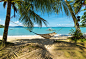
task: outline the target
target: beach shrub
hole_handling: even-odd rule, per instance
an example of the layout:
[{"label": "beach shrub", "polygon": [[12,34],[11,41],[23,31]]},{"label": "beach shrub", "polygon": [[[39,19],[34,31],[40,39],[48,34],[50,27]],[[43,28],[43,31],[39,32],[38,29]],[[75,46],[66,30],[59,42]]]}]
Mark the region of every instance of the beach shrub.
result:
[{"label": "beach shrub", "polygon": [[80,39],[81,43],[82,42],[86,41],[86,39]]},{"label": "beach shrub", "polygon": [[70,34],[72,35],[71,40],[75,41],[76,44],[77,40],[82,39],[83,39],[82,33],[81,33],[77,30],[75,30],[71,29],[70,32],[71,30]]}]

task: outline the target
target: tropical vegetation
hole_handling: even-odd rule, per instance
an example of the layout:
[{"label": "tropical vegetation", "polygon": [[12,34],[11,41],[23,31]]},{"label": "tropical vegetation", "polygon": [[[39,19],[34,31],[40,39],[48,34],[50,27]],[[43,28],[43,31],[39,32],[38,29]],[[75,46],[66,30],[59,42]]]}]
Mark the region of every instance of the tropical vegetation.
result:
[{"label": "tropical vegetation", "polygon": [[[71,30],[72,33],[70,34],[74,37],[70,38],[75,41],[75,43],[77,42],[77,44],[75,44],[73,42],[69,41],[69,39],[65,41],[56,41],[57,44],[55,44],[57,48],[54,49],[54,50],[56,49],[57,52],[57,49],[60,54],[57,56],[61,56],[63,53],[64,55],[62,55],[67,57],[67,58],[71,58],[76,59],[77,57],[77,59],[81,58],[82,59],[86,59],[86,39],[80,39],[82,36],[83,35],[80,30],[78,21],[76,15],[79,11],[80,13],[80,10],[83,4],[85,4],[85,0],[76,0],[72,1],[72,0],[71,1],[65,0],[66,1],[62,0],[57,0],[59,1],[53,0],[0,0],[0,2],[4,1],[3,6],[5,7],[7,3],[7,12],[5,24],[3,38],[3,44],[8,44],[12,45],[12,43],[7,43],[7,38],[8,30],[10,19],[10,14],[11,16],[10,10],[11,12],[11,6],[13,7],[14,11],[14,18],[15,16],[15,12],[18,12],[18,14],[20,17],[19,21],[21,21],[25,26],[33,28],[31,27],[34,27],[34,23],[38,24],[41,28],[42,27],[42,23],[44,23],[47,27],[47,21],[38,15],[35,11],[39,11],[39,9],[42,13],[47,12],[47,13],[56,12],[58,14],[63,8],[66,14],[67,15],[71,15],[73,19],[76,30],[74,31],[75,30]],[[9,48],[5,47],[3,50],[3,46],[1,46],[0,47],[0,56],[2,59],[5,58],[14,58],[12,57],[17,56],[18,52],[21,55],[26,52],[26,48],[28,53],[29,50],[29,52],[33,50],[30,50],[34,48],[33,47],[36,45],[32,46],[29,44],[24,45],[26,46],[21,46],[15,47],[17,46],[7,47]],[[81,24],[82,22],[82,26],[85,26],[86,20],[86,13],[84,13],[84,14],[81,19],[82,19]],[[36,49],[38,47],[37,45],[34,49]],[[1,45],[1,41],[2,42],[0,39],[0,45]],[[15,53],[16,51],[17,53],[17,54]],[[44,49],[43,50],[44,52]]]},{"label": "tropical vegetation", "polygon": [[[66,1],[62,0],[57,1],[55,0],[1,0],[0,2],[4,1],[3,5],[5,8],[6,4],[7,3],[8,3],[7,6],[7,13],[6,18],[4,31],[3,36],[3,43],[7,42],[8,26],[9,28],[10,17],[11,13],[10,15],[11,7],[12,6],[14,10],[14,18],[15,16],[15,12],[19,12],[20,18],[19,20],[25,25],[28,27],[32,27],[30,28],[34,27],[34,22],[40,26],[41,28],[42,24],[42,21],[47,27],[47,24],[48,22],[42,18],[41,19],[40,15],[39,15],[34,12],[40,10],[43,14],[45,12],[49,13],[54,12],[58,14],[58,12],[62,11],[63,8],[64,10],[66,14],[66,15],[70,15],[70,13],[72,17],[75,25],[76,30],[81,33],[79,26],[79,24],[75,15],[79,12],[82,6],[85,1],[83,0],[77,1],[79,0],[73,1],[72,1],[64,0]],[[82,3],[79,5],[77,4]]]},{"label": "tropical vegetation", "polygon": [[80,27],[86,27],[86,24],[82,24],[80,25],[78,26]]},{"label": "tropical vegetation", "polygon": [[14,9],[14,15],[15,17],[15,12],[17,12],[17,10],[15,6],[15,3],[10,0],[1,0],[0,2],[3,2],[4,1],[3,5],[5,9],[6,3],[7,5],[7,13],[6,17],[4,30],[2,43],[5,44],[7,40],[8,29],[10,20],[11,10],[11,5]]},{"label": "tropical vegetation", "polygon": [[80,26],[85,27],[86,27],[86,13],[85,11],[82,17],[81,16],[81,21],[82,25]]},{"label": "tropical vegetation", "polygon": [[0,25],[0,28],[4,28],[4,26],[2,25]]},{"label": "tropical vegetation", "polygon": [[[8,28],[9,27],[9,22],[10,22],[10,15],[11,15],[11,5],[13,8],[14,9],[14,17],[15,17],[15,12],[19,11],[19,14],[20,14],[20,21],[22,21],[27,27],[33,27],[33,23],[37,23],[39,26],[42,26],[42,23],[44,23],[45,25],[47,25],[47,21],[42,18],[39,15],[34,12],[38,10],[41,10],[42,12],[45,12],[47,10],[47,12],[52,11],[54,8],[53,8],[53,0],[50,1],[50,0],[0,0],[0,2],[3,2],[4,1],[3,5],[5,8],[6,4],[7,4],[7,15],[6,15],[6,20],[5,20],[5,28],[4,28],[3,38],[2,40],[4,45],[7,42]],[[51,3],[52,2],[52,3]],[[7,3],[8,3],[8,4]],[[17,9],[18,8],[18,9]],[[58,11],[57,12],[58,12]]]},{"label": "tropical vegetation", "polygon": [[[77,10],[73,10],[73,6],[71,4],[69,0],[69,2],[66,0],[65,0],[66,4],[67,4],[68,8],[69,9],[74,22],[76,30],[79,30],[77,31],[81,32],[79,26],[79,24],[75,15],[79,12],[75,11]],[[73,4],[73,2],[76,3],[76,1],[71,1]],[[76,8],[75,6],[74,9]]]}]

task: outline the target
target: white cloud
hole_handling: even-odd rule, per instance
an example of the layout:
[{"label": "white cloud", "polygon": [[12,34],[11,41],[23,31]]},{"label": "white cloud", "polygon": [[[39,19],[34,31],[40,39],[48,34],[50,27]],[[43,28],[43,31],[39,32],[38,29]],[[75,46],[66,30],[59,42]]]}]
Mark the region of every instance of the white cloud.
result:
[{"label": "white cloud", "polygon": [[60,26],[58,23],[57,26]]},{"label": "white cloud", "polygon": [[19,21],[14,22],[17,23],[19,23]]},{"label": "white cloud", "polygon": [[4,23],[3,26],[5,25]]},{"label": "white cloud", "polygon": [[[35,24],[34,27],[41,27],[39,25]],[[44,25],[42,25],[42,27],[47,27]]]},{"label": "white cloud", "polygon": [[21,24],[23,23],[18,23]]},{"label": "white cloud", "polygon": [[10,24],[8,25],[10,26],[19,26],[17,25],[12,23]]},{"label": "white cloud", "polygon": [[67,25],[74,25],[72,24],[64,24]]},{"label": "white cloud", "polygon": [[9,26],[12,26],[12,24],[9,24]]},{"label": "white cloud", "polygon": [[65,27],[69,26],[73,26],[73,24],[57,24],[57,26],[61,26]]},{"label": "white cloud", "polygon": [[1,18],[0,20],[1,22]]},{"label": "white cloud", "polygon": [[61,26],[61,24],[57,24],[57,26]]},{"label": "white cloud", "polygon": [[38,27],[37,23],[35,26],[34,24],[34,27]]}]

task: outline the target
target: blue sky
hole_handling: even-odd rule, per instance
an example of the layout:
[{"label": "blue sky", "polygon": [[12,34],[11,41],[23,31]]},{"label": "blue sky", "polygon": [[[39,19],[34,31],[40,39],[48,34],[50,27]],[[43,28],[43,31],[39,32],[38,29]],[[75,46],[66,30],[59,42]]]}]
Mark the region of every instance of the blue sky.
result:
[{"label": "blue sky", "polygon": [[[40,10],[39,12],[36,12],[36,13],[46,20],[47,20],[49,24],[48,23],[48,27],[73,27],[74,25],[73,20],[71,16],[66,16],[63,10],[63,14],[61,11],[58,15],[54,13],[48,15],[47,13],[42,14]],[[0,24],[4,25],[5,24],[6,12],[7,7],[5,7],[4,9],[3,4],[4,3],[0,2]],[[12,21],[18,24],[23,26],[23,25],[20,21],[19,23],[18,17],[19,16],[16,17],[11,19],[11,21]],[[10,26],[17,26],[17,25],[11,22],[10,21]],[[11,12],[11,16],[14,15],[14,11],[12,9]],[[76,15],[81,15],[79,16],[83,15],[83,12],[81,12]],[[37,27],[39,25],[36,24],[33,26]],[[43,26],[44,27],[45,27],[44,23]]]}]

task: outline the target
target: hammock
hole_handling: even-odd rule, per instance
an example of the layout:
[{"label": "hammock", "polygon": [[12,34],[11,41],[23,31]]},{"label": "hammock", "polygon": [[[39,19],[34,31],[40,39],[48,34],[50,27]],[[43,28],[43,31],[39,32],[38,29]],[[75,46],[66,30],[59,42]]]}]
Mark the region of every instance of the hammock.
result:
[{"label": "hammock", "polygon": [[32,31],[29,32],[32,32],[37,35],[39,35],[44,38],[47,39],[51,38],[52,37],[56,34],[58,33],[52,32],[54,33],[44,34],[38,34]]},{"label": "hammock", "polygon": [[[56,34],[58,33],[52,32],[54,33],[44,34],[38,34],[32,31],[29,32],[33,32],[35,34],[39,35],[44,38],[48,39],[52,37]],[[19,26],[21,25],[19,25],[16,23],[10,20],[12,22],[15,24],[17,24]],[[15,16],[13,15],[10,19]],[[62,27],[59,31],[58,29],[58,32],[62,29]],[[54,31],[55,31],[55,30],[54,29]]]},{"label": "hammock", "polygon": [[[44,34],[38,34],[32,31],[29,32],[32,32],[37,35],[39,35],[44,38],[47,39],[51,38],[52,37],[56,34],[58,33],[52,32],[54,33]],[[12,21],[10,22],[12,22],[16,24],[16,23]],[[19,27],[20,25],[17,24]],[[12,15],[11,19],[13,17]]]}]

